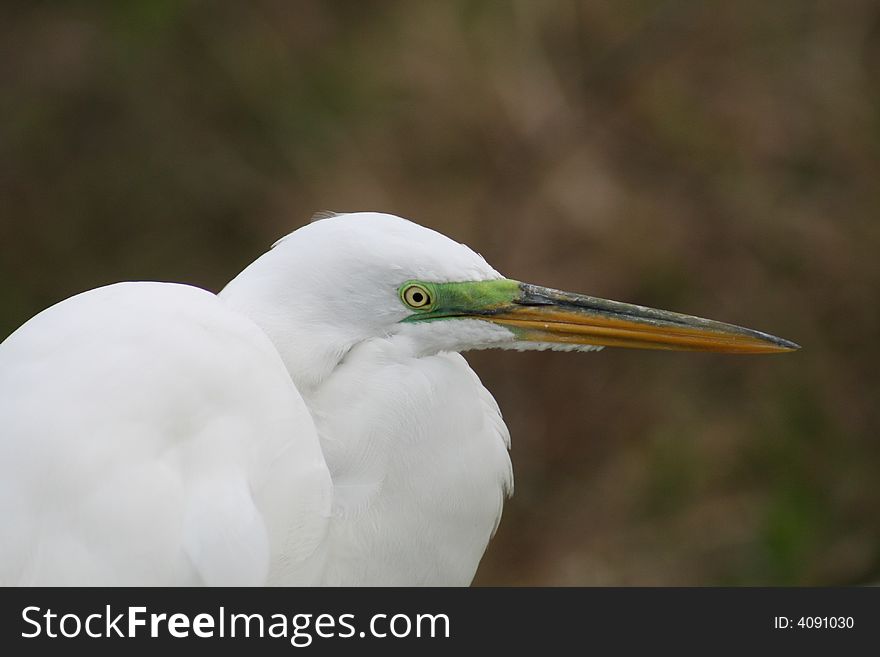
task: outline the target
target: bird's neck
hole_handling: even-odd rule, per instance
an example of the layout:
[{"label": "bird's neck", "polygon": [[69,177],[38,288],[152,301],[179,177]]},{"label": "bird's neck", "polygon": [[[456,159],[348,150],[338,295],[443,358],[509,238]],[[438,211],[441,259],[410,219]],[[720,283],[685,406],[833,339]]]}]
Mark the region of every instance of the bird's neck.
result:
[{"label": "bird's neck", "polygon": [[458,353],[424,354],[407,335],[381,338],[348,335],[326,323],[317,325],[307,313],[316,306],[307,299],[292,298],[277,270],[267,266],[262,258],[235,279],[219,294],[227,305],[252,319],[271,339],[314,420],[333,483],[334,504],[325,545],[323,583],[346,585],[465,585],[470,582],[499,517],[511,478],[506,429],[494,401]]},{"label": "bird's neck", "polygon": [[279,275],[277,268],[270,266],[274,253],[269,252],[253,263],[227,285],[218,295],[227,306],[246,316],[259,326],[274,344],[299,392],[304,396],[312,394],[330,375],[358,337],[350,334],[343,328],[325,322],[319,324],[307,312],[320,304],[317,300],[298,298],[285,282],[285,276]]},{"label": "bird's neck", "polygon": [[407,347],[392,339],[366,341],[356,346],[324,382],[306,397],[320,434],[321,444],[334,484],[334,510],[327,546],[325,584],[469,585],[499,517],[504,498],[510,487],[511,470],[507,449],[507,432],[494,401],[460,355],[450,353],[420,358],[407,354]]}]

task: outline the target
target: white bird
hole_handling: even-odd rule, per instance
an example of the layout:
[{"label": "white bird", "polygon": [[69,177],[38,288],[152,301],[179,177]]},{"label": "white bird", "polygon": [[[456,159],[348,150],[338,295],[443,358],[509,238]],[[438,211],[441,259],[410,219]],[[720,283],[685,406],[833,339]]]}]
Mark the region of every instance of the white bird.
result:
[{"label": "white bird", "polygon": [[738,352],[788,352],[798,345],[766,334],[713,321],[534,286],[504,278],[470,248],[399,217],[376,213],[353,213],[320,219],[288,235],[231,281],[218,295],[191,286],[152,282],[118,283],[79,294],[36,315],[0,345],[0,584],[11,585],[469,585],[512,488],[509,435],[496,403],[458,352],[483,348],[594,350],[608,345]]}]

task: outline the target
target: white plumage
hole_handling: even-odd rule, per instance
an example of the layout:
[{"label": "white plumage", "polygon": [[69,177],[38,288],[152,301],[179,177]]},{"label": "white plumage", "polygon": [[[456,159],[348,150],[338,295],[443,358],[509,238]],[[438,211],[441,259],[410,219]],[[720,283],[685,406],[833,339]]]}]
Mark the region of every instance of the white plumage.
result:
[{"label": "white plumage", "polygon": [[494,400],[457,351],[479,348],[594,350],[604,345],[762,352],[791,350],[797,346],[765,334],[706,320],[542,288],[505,279],[468,247],[396,216],[356,213],[321,219],[290,234],[247,268],[218,295],[184,285],[165,283],[121,283],[79,294],[35,316],[0,345],[0,583],[7,585],[293,585],[465,585],[470,583],[512,487],[508,432]]},{"label": "white plumage", "polygon": [[408,278],[500,277],[478,255],[438,234],[388,215],[364,214],[322,220],[295,232],[248,268],[218,296],[193,287],[166,283],[121,283],[83,293],[42,312],[0,344],[0,517],[4,518],[0,549],[0,581],[4,584],[168,585],[357,584],[468,584],[497,522],[511,479],[506,430],[494,401],[459,354],[441,352],[409,325],[393,333],[394,324],[407,314],[394,289]]}]

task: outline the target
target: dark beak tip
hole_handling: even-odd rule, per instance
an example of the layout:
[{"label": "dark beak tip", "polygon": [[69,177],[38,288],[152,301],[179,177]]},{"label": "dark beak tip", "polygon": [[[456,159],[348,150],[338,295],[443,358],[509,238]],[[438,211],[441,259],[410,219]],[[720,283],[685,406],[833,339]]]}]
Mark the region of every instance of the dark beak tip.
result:
[{"label": "dark beak tip", "polygon": [[766,336],[770,338],[769,342],[780,348],[781,351],[786,352],[797,351],[801,349],[801,345],[792,341],[774,336]]}]

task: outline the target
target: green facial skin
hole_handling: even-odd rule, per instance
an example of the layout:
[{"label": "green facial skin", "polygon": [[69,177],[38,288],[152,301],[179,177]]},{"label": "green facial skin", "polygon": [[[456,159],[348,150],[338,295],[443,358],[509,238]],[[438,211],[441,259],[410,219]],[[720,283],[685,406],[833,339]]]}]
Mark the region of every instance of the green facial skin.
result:
[{"label": "green facial skin", "polygon": [[[406,322],[425,321],[471,315],[490,315],[504,308],[510,307],[521,294],[520,282],[508,279],[498,279],[489,281],[433,283],[411,280],[402,284],[397,290],[402,302],[414,312],[402,321]],[[404,294],[413,284],[422,288],[430,295],[430,303],[424,307],[414,308],[405,301]]]}]

